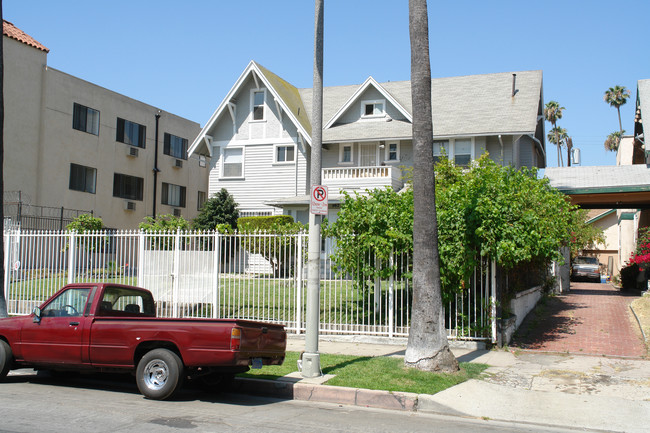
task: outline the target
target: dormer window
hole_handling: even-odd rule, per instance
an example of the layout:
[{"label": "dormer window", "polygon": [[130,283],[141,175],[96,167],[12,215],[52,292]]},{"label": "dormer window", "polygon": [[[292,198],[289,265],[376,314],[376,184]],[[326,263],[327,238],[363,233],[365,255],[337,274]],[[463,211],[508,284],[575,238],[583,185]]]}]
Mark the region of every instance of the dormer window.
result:
[{"label": "dormer window", "polygon": [[385,100],[373,100],[371,101],[363,101],[361,108],[362,109],[361,116],[363,118],[377,117],[381,117],[385,116]]},{"label": "dormer window", "polygon": [[265,93],[262,89],[262,91],[253,91],[253,120],[264,120]]}]

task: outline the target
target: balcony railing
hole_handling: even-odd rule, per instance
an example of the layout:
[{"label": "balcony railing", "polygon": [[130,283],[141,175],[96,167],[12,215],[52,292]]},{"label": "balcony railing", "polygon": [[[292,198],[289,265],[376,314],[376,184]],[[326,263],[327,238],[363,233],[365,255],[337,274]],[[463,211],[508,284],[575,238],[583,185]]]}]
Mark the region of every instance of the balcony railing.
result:
[{"label": "balcony railing", "polygon": [[390,166],[373,166],[369,167],[348,167],[326,168],[322,169],[322,183],[330,189],[330,194],[334,193],[338,193],[342,190],[349,190],[347,191],[381,188],[389,186],[395,189],[401,189],[403,186],[401,170],[399,168]]}]

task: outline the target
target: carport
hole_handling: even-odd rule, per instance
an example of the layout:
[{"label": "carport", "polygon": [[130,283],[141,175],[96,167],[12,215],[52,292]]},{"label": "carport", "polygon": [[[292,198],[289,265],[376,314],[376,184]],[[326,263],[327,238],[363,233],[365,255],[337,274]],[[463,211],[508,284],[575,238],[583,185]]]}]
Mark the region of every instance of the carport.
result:
[{"label": "carport", "polygon": [[549,180],[551,186],[568,195],[572,203],[588,209],[650,209],[650,168],[644,164],[635,164],[635,165],[568,167],[556,168],[549,168],[545,169],[545,175]]},{"label": "carport", "polygon": [[[620,265],[626,261],[635,248],[637,227],[650,226],[650,168],[644,164],[635,164],[633,165],[603,166],[580,166],[556,168],[546,168],[544,175],[550,180],[550,185],[569,196],[572,203],[587,209],[617,210],[616,226],[610,230],[610,236],[617,232],[618,242],[613,243],[610,251],[603,251],[599,256],[600,261],[609,265],[609,256],[614,259],[609,272],[617,275]],[[568,267],[560,272],[564,280],[568,285]]]}]

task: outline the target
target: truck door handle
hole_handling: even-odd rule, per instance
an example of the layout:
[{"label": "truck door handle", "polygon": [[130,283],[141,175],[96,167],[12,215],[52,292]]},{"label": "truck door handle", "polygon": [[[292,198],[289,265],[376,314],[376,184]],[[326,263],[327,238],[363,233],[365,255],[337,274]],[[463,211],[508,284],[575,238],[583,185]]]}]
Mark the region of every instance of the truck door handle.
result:
[{"label": "truck door handle", "polygon": [[70,322],[69,325],[72,326],[79,326],[80,322],[76,322],[76,321],[74,322]]}]

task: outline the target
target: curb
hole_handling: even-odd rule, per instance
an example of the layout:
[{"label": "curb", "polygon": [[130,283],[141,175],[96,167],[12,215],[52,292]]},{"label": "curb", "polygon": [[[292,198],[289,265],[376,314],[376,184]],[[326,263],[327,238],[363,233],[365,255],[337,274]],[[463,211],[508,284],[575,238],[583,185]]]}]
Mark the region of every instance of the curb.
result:
[{"label": "curb", "polygon": [[647,345],[648,342],[648,338],[645,333],[642,326],[641,322],[639,318],[631,304],[630,303],[629,307],[633,314],[636,320],[644,340]]},{"label": "curb", "polygon": [[404,392],[396,392],[343,387],[302,383],[298,383],[248,378],[236,378],[230,391],[238,393],[297,400],[321,402],[391,410],[410,411],[418,411],[419,394]]}]

